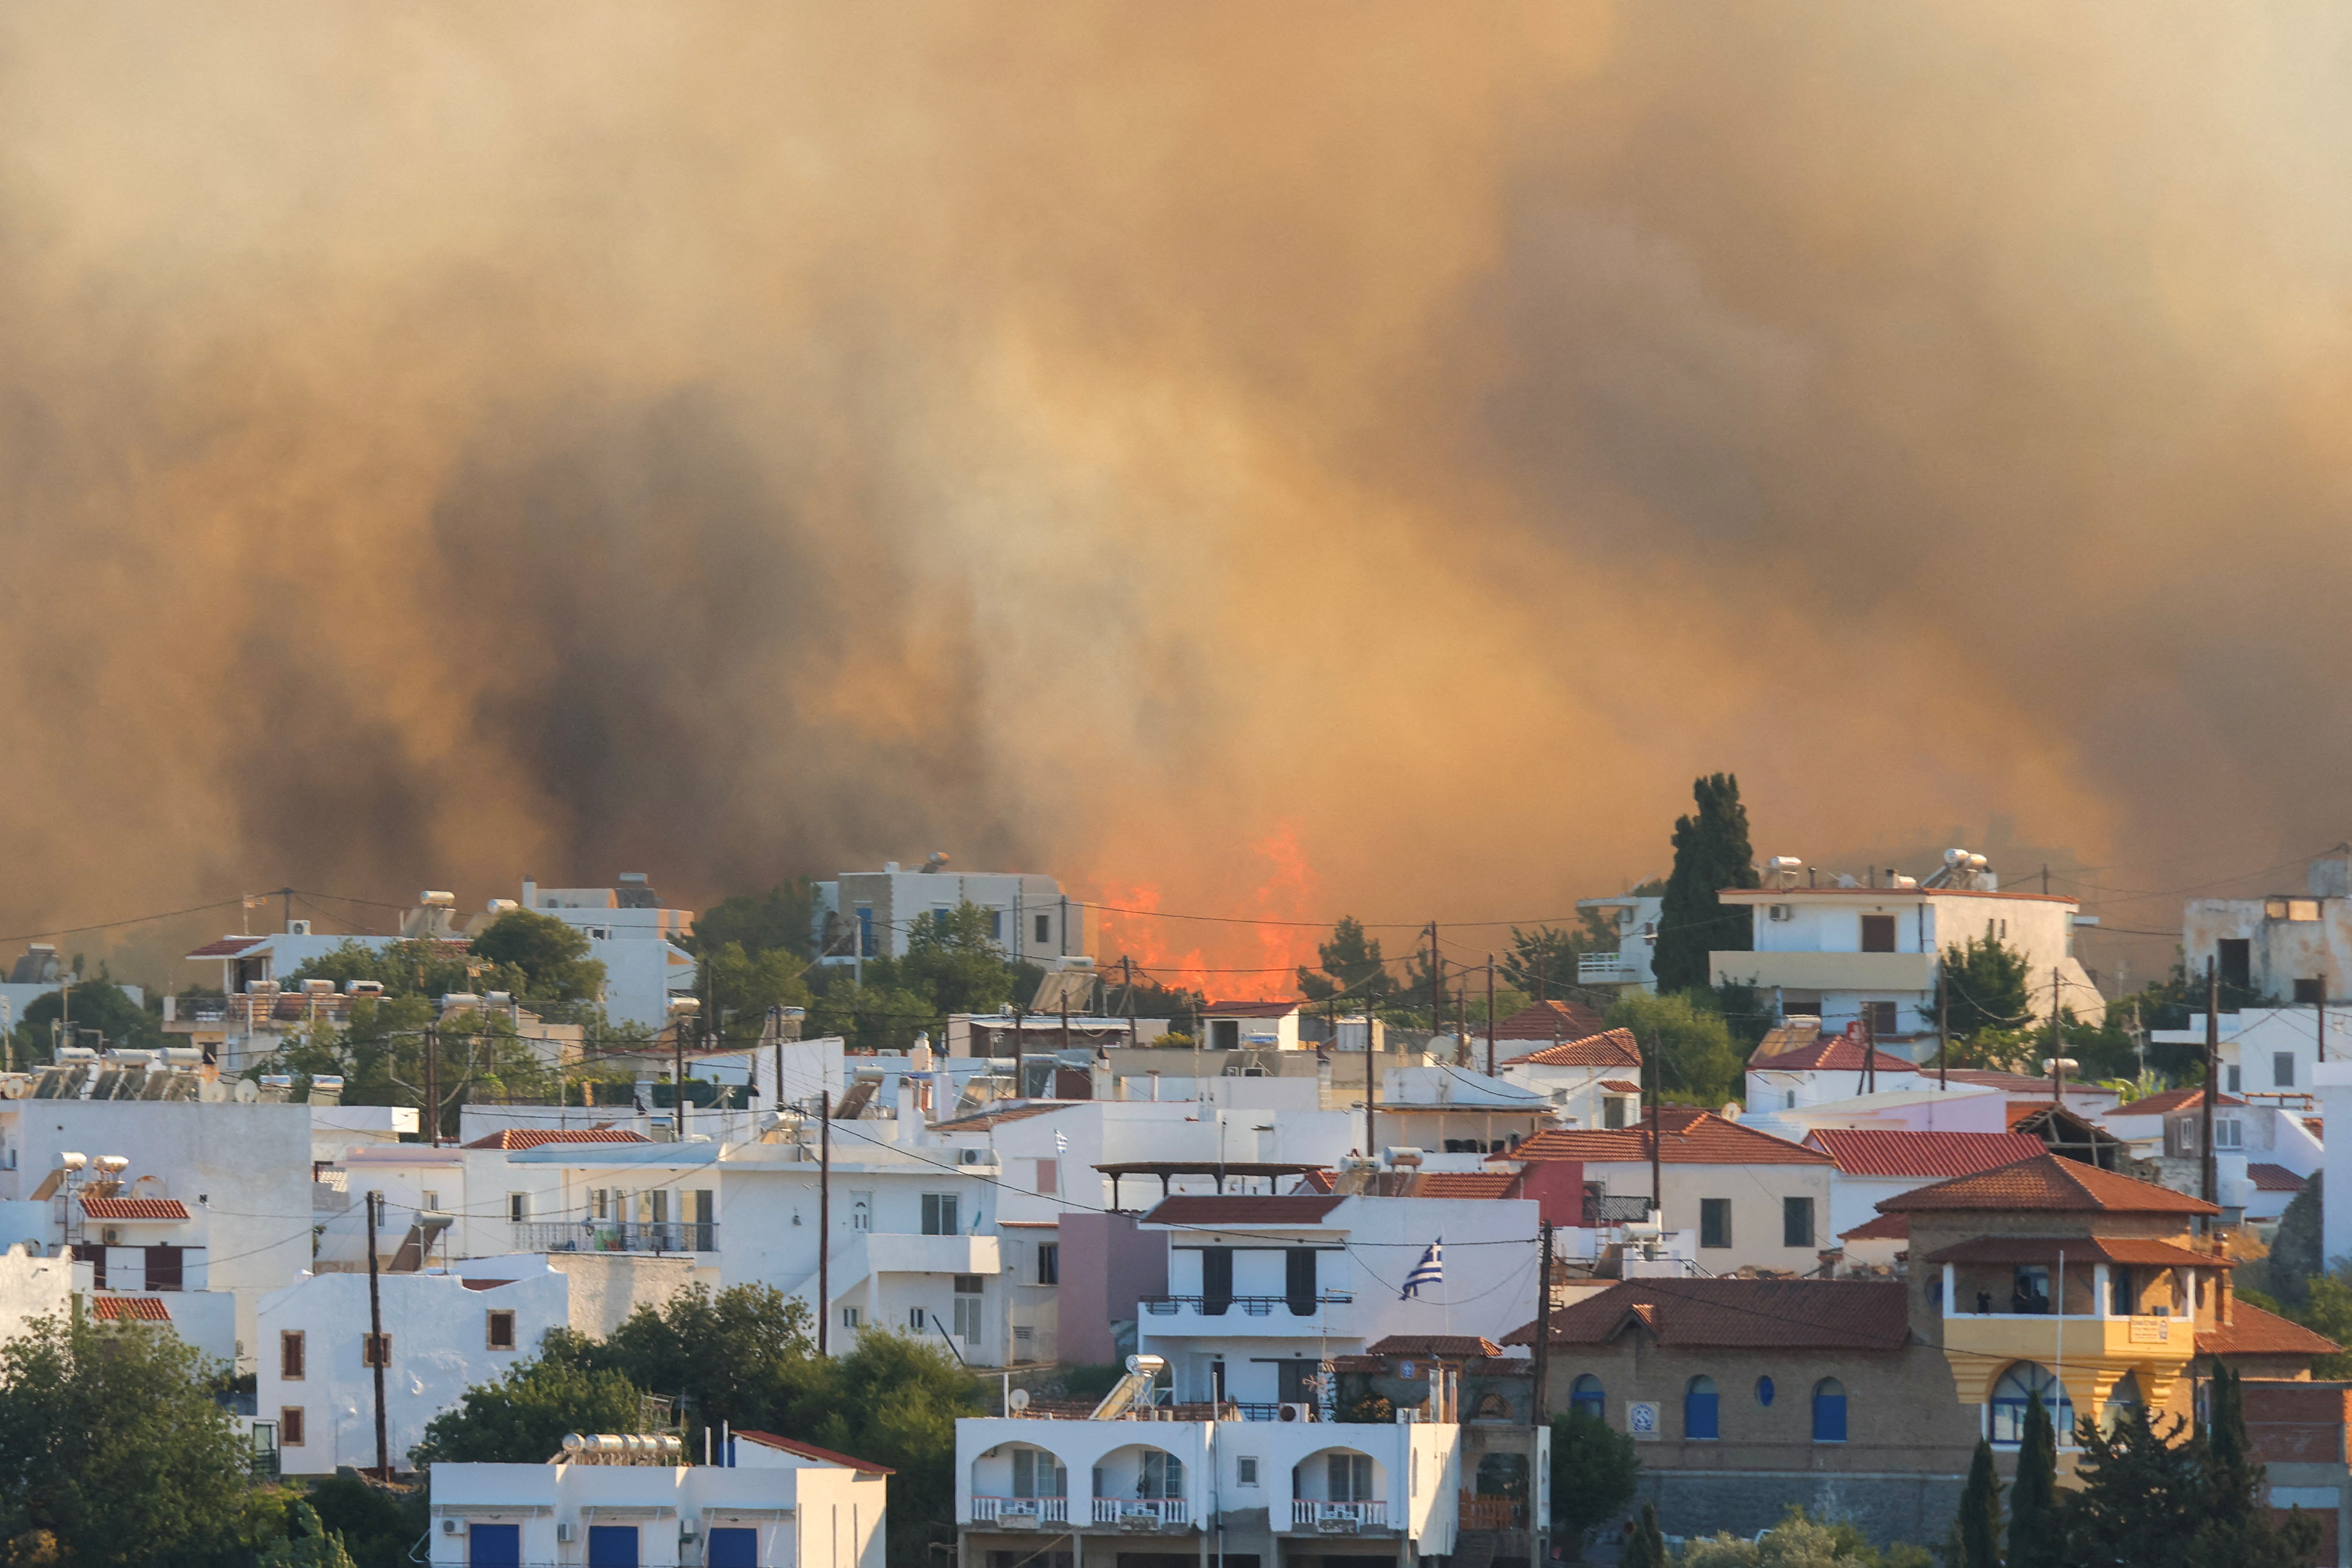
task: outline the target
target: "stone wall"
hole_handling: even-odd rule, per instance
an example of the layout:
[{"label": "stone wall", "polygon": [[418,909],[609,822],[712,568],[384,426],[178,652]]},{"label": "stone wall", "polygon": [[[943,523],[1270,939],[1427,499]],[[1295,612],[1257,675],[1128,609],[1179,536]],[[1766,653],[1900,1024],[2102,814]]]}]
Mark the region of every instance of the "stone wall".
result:
[{"label": "stone wall", "polygon": [[1791,1504],[1801,1505],[1817,1520],[1851,1521],[1877,1546],[1898,1541],[1936,1547],[1947,1540],[1965,1484],[1965,1473],[1895,1475],[1747,1470],[1716,1471],[1645,1469],[1640,1483],[1640,1500],[1654,1504],[1663,1533],[1692,1537],[1725,1532],[1746,1538],[1781,1521]]}]

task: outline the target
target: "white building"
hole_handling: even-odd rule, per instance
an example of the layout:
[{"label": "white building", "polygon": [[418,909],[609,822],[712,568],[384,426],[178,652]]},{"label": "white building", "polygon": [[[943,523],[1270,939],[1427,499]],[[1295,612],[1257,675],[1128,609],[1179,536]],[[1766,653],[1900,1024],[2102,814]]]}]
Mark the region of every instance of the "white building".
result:
[{"label": "white building", "polygon": [[605,967],[604,1008],[613,1021],[640,1023],[659,1029],[667,1020],[670,999],[693,994],[698,973],[693,955],[679,943],[691,935],[694,911],[663,907],[643,873],[622,873],[614,888],[551,888],[526,879],[521,887],[522,907],[566,921],[588,937],[591,958]]},{"label": "white building", "polygon": [[1753,950],[1711,952],[1710,972],[1717,984],[1750,984],[1775,996],[1783,1014],[1813,1016],[1831,1032],[1855,1022],[1868,1026],[1876,1042],[1916,1059],[1931,1054],[1936,1035],[1935,994],[1939,953],[1990,935],[2024,957],[2029,1006],[2036,1017],[2048,1017],[2053,994],[2082,1022],[2104,1019],[2105,1001],[2073,952],[2075,928],[2093,922],[2069,896],[2000,891],[1993,872],[1969,867],[1973,858],[1953,850],[1961,858],[1923,883],[1891,871],[1874,872],[1869,884],[1843,876],[1834,887],[1800,887],[1786,871],[1775,875],[1776,886],[1718,892],[1724,905],[1750,910]]},{"label": "white building", "polygon": [[430,1470],[431,1531],[428,1562],[439,1568],[521,1568],[560,1564],[656,1568],[883,1568],[888,1468],[764,1433],[740,1433],[714,1464],[680,1464],[684,1453],[638,1454],[636,1445],[653,1440],[592,1436],[591,1443],[614,1451],[561,1452],[543,1464],[440,1464]]},{"label": "white building", "polygon": [[[458,1405],[469,1386],[499,1381],[513,1365],[535,1353],[545,1332],[570,1321],[569,1280],[537,1258],[511,1260],[509,1279],[463,1277],[444,1273],[384,1273],[377,1282],[385,1342],[385,1410],[389,1455],[394,1468],[410,1468],[408,1456],[432,1418]],[[303,1275],[287,1288],[262,1299],[257,1316],[264,1352],[257,1360],[257,1418],[277,1421],[281,1468],[287,1474],[326,1475],[343,1466],[363,1468],[375,1465],[373,1362],[369,1358],[370,1281],[362,1272]]]},{"label": "white building", "polygon": [[1578,980],[1580,984],[1630,986],[1651,992],[1656,989],[1653,966],[1658,923],[1663,914],[1663,897],[1629,894],[1578,900],[1578,909],[1609,910],[1615,924],[1619,946],[1613,951],[1580,953]]},{"label": "white building", "polygon": [[[2339,1005],[2323,1008],[2316,1005],[2246,1008],[2236,1013],[2220,1012],[2217,1052],[2221,1068],[2221,1088],[2232,1094],[2299,1097],[2310,1091],[2313,1068],[2325,1057],[2352,1056],[2352,1009]],[[2207,1019],[2202,1012],[2192,1014],[2185,1029],[2149,1031],[2151,1042],[2204,1047]]]},{"label": "white building", "polygon": [[31,1321],[47,1316],[62,1317],[69,1311],[74,1289],[74,1259],[45,1256],[42,1251],[16,1243],[0,1248],[0,1342],[18,1335]]},{"label": "white building", "polygon": [[1055,958],[1089,952],[1087,906],[1066,895],[1054,878],[1041,874],[952,872],[945,869],[946,856],[936,856],[922,868],[908,872],[893,860],[877,872],[843,872],[836,879],[815,883],[812,938],[825,963],[854,963],[861,957],[901,957],[919,921],[940,919],[967,902],[987,912],[991,938],[1014,961],[1049,964]]}]

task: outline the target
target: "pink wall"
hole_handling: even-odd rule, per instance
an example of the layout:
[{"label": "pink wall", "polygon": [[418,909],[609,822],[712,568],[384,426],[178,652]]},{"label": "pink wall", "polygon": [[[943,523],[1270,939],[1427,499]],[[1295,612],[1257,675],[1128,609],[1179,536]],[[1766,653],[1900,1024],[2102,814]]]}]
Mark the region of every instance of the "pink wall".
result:
[{"label": "pink wall", "polygon": [[1140,1298],[1167,1294],[1169,1272],[1167,1232],[1139,1232],[1135,1215],[1066,1213],[1060,1221],[1056,1358],[1064,1363],[1108,1363],[1115,1359],[1111,1321],[1137,1319]]}]

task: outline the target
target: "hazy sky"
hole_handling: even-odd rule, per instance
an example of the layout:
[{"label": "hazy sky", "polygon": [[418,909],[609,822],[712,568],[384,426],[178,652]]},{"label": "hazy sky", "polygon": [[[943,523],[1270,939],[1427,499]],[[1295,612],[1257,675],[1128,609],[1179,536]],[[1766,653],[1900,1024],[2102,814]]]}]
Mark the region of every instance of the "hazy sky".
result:
[{"label": "hazy sky", "polygon": [[683,900],[943,848],[970,868],[1020,866],[1172,910],[1526,918],[1664,865],[1666,828],[1699,771],[1738,772],[1767,855],[1916,844],[1997,816],[2141,890],[2262,868],[2347,836],[2343,655],[2352,321],[2352,16],[2328,5],[17,5],[0,15],[0,523],[11,567],[0,637],[0,928],[103,921],[282,883],[382,899],[646,872]]}]

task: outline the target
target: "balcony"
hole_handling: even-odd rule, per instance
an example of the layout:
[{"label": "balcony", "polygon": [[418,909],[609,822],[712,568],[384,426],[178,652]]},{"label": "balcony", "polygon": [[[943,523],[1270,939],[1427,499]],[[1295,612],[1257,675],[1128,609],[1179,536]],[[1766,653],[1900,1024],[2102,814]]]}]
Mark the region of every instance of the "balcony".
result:
[{"label": "balcony", "polygon": [[1369,1529],[1381,1530],[1388,1527],[1388,1504],[1383,1500],[1352,1501],[1326,1501],[1306,1499],[1294,1499],[1292,1513],[1293,1528],[1332,1533],[1351,1533]]},{"label": "balcony", "polygon": [[1119,1499],[1097,1497],[1093,1500],[1093,1523],[1136,1531],[1167,1531],[1185,1529],[1189,1522],[1189,1503],[1183,1499]]},{"label": "balcony", "polygon": [[1640,972],[1635,963],[1622,952],[1581,952],[1578,957],[1579,982],[1589,984],[1620,983],[1636,978]]},{"label": "balcony", "polygon": [[1352,1304],[1351,1292],[1326,1290],[1312,1298],[1293,1299],[1284,1296],[1234,1296],[1227,1299],[1174,1295],[1141,1299],[1147,1331],[1157,1333],[1210,1332],[1263,1334],[1320,1332],[1328,1326],[1325,1307]]},{"label": "balcony", "polygon": [[971,1519],[973,1523],[990,1523],[1004,1529],[1032,1528],[1048,1524],[1066,1524],[1069,1518],[1069,1500],[1066,1498],[1014,1498],[975,1495],[971,1500]]},{"label": "balcony", "polygon": [[703,1222],[630,1222],[602,1220],[562,1222],[516,1222],[510,1226],[517,1252],[593,1252],[671,1254],[717,1251],[717,1224]]},{"label": "balcony", "polygon": [[[1710,952],[1710,972],[1719,979],[1807,992],[1927,993],[1933,991],[1936,953],[1913,952],[1726,951]],[[1916,1021],[1907,1016],[1902,1021],[1906,1030]]]},{"label": "balcony", "polygon": [[2112,1358],[2123,1361],[2185,1361],[2194,1355],[2195,1326],[2189,1320],[2150,1316],[2117,1317],[2084,1314],[1948,1313],[1942,1319],[1947,1350],[1960,1350],[2005,1359],[2046,1362],[2055,1356],[2062,1336],[2066,1358]]}]

